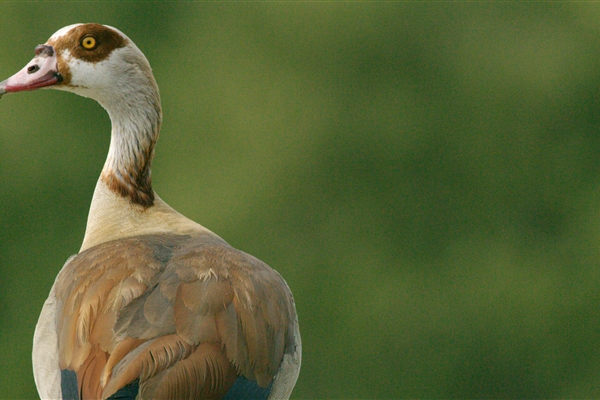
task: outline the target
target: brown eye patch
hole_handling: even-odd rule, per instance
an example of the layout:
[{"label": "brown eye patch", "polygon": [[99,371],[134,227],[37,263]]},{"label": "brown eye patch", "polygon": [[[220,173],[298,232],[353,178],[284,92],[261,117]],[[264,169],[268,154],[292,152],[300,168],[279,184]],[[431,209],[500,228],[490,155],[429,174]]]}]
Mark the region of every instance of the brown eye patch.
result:
[{"label": "brown eye patch", "polygon": [[52,45],[59,54],[64,50],[68,50],[72,57],[88,62],[96,63],[105,59],[116,49],[121,48],[127,45],[129,41],[119,33],[100,24],[91,23],[77,26],[64,35],[54,40],[49,40],[47,44]]}]

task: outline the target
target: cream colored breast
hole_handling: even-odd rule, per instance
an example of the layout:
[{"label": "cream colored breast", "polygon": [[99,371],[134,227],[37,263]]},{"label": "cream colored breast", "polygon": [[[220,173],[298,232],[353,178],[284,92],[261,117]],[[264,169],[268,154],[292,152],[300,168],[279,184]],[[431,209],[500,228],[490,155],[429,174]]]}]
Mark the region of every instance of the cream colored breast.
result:
[{"label": "cream colored breast", "polygon": [[108,189],[102,180],[98,180],[89,213],[85,236],[80,252],[102,243],[128,237],[141,235],[162,233],[171,234],[185,234],[193,236],[208,233],[217,237],[217,235],[201,225],[189,219],[177,212],[156,195],[154,206],[147,208],[132,203],[125,198]]}]

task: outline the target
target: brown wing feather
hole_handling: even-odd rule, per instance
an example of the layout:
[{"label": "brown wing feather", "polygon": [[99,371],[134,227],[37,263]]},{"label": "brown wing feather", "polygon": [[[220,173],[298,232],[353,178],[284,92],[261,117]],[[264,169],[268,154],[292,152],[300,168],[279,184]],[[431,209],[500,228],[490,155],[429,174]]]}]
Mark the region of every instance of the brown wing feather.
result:
[{"label": "brown wing feather", "polygon": [[285,282],[274,270],[255,258],[232,248],[215,236],[195,237],[168,235],[152,235],[121,240],[96,246],[74,257],[64,270],[57,283],[60,366],[76,372],[83,398],[107,397],[134,380],[140,379],[140,398],[221,398],[229,389],[239,374],[265,387],[271,383],[281,363],[284,352],[294,352],[290,338],[294,319],[293,300]]},{"label": "brown wing feather", "polygon": [[81,365],[76,372],[78,380],[78,385],[80,389],[80,399],[99,399],[101,395],[101,388],[98,384],[101,378],[102,373],[108,358],[108,353],[94,346],[88,354],[87,358]]},{"label": "brown wing feather", "polygon": [[125,356],[129,354],[135,349],[147,341],[144,340],[131,338],[132,337],[126,337],[119,342],[111,354],[109,358],[106,363],[101,379],[100,386],[105,387],[107,384],[109,378],[112,374],[113,369]]},{"label": "brown wing feather", "polygon": [[141,398],[171,399],[219,399],[224,396],[235,381],[236,377],[235,371],[217,344],[209,343],[201,343],[188,358],[177,363],[163,374],[151,378],[141,388]]},{"label": "brown wing feather", "polygon": [[168,335],[146,342],[144,346],[137,347],[139,351],[126,354],[117,364],[112,373],[112,378],[104,389],[103,398],[111,395],[119,389],[139,377],[141,382],[169,368],[179,361],[186,358],[194,351],[194,347],[184,341],[177,335]]}]

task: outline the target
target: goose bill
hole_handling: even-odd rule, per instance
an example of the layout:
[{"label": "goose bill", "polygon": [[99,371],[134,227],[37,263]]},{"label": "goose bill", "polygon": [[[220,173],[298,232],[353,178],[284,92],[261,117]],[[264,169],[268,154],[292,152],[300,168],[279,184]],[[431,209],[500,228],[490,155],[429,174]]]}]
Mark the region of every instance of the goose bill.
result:
[{"label": "goose bill", "polygon": [[44,45],[40,45],[35,48],[36,56],[24,68],[11,77],[0,83],[0,97],[4,94],[9,93],[31,90],[50,86],[62,82],[62,77],[58,71],[57,62],[57,56],[52,46]]}]

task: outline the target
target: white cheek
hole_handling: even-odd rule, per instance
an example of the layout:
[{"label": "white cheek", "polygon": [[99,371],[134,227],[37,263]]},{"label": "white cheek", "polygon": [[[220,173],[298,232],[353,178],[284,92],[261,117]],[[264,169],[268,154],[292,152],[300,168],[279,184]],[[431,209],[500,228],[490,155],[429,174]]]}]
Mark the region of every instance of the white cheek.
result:
[{"label": "white cheek", "polygon": [[110,81],[106,75],[106,61],[95,63],[90,63],[77,59],[73,59],[70,64],[71,70],[71,85],[92,89],[109,86]]},{"label": "white cheek", "polygon": [[110,80],[107,74],[107,68],[108,59],[97,63],[92,63],[73,57],[67,49],[60,53],[62,58],[69,66],[71,77],[70,85],[63,87],[64,90],[71,91],[76,93],[85,97],[89,97],[98,99],[98,95],[105,89],[110,86]]}]

